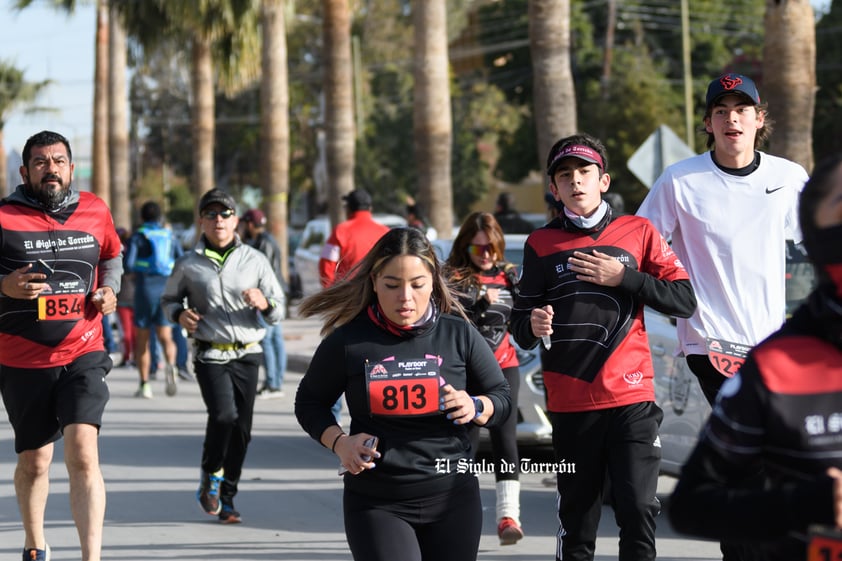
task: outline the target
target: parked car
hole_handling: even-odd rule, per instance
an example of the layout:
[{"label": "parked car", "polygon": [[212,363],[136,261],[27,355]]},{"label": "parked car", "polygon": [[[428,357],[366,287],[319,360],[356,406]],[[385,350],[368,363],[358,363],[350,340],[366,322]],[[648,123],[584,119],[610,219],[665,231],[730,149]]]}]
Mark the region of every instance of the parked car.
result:
[{"label": "parked car", "polygon": [[[316,293],[322,289],[318,268],[318,264],[323,246],[329,237],[332,230],[329,218],[322,216],[313,219],[307,222],[301,235],[299,244],[295,250],[293,259],[294,267],[300,281],[301,294],[305,297]],[[406,226],[406,220],[402,216],[391,214],[374,214],[373,219],[391,228]]]}]

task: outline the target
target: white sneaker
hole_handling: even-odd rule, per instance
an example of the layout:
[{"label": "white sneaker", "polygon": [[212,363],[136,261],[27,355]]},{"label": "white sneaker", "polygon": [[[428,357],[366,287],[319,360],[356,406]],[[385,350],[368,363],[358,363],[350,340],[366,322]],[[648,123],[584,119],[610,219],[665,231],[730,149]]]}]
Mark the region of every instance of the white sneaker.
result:
[{"label": "white sneaker", "polygon": [[176,381],[177,377],[177,370],[175,366],[168,363],[165,367],[165,371],[166,385],[165,389],[166,395],[171,396],[176,395],[177,391],[177,385]]},{"label": "white sneaker", "polygon": [[142,382],[137,391],[135,392],[134,397],[138,397],[148,399],[152,399],[153,397],[152,391],[149,382]]}]

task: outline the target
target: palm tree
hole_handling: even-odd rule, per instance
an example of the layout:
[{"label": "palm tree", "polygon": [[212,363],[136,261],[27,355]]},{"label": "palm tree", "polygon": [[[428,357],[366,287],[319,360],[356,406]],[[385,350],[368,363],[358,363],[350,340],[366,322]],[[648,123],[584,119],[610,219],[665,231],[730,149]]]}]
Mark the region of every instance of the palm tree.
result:
[{"label": "palm tree", "polygon": [[50,84],[49,80],[38,82],[25,82],[23,71],[6,61],[0,60],[0,196],[5,196],[8,177],[6,151],[4,145],[4,135],[3,130],[9,113],[18,106],[34,101],[40,92]]},{"label": "palm tree", "polygon": [[418,198],[424,208],[436,210],[430,214],[432,225],[443,239],[451,239],[453,226],[453,199],[451,174],[452,132],[451,98],[450,98],[446,0],[429,0],[413,4],[414,50],[414,86],[413,131],[415,158],[418,174]]},{"label": "palm tree", "polygon": [[575,133],[577,129],[576,102],[571,66],[570,39],[570,0],[530,0],[528,9],[530,49],[533,69],[534,99],[534,120],[536,128],[539,169],[543,168],[547,153],[556,140]]},{"label": "palm tree", "polygon": [[771,137],[769,149],[772,153],[786,157],[801,164],[810,172],[813,166],[812,133],[816,85],[816,46],[814,13],[809,0],[767,0],[765,16],[765,37],[763,55],[763,74],[765,78],[762,89],[766,95],[772,118],[776,121],[775,132]]},{"label": "palm tree", "polygon": [[[110,203],[109,174],[108,128],[109,123],[108,76],[108,19],[109,13],[108,0],[97,0],[97,15],[95,45],[94,98],[94,111],[92,143],[92,175],[91,186],[93,193]],[[52,0],[55,7],[68,13],[73,13],[78,4],[77,0]],[[15,7],[19,10],[25,9],[32,4],[34,0],[17,0]]]},{"label": "palm tree", "polygon": [[271,232],[278,242],[281,252],[282,277],[288,278],[288,265],[287,220],[289,185],[289,102],[285,13],[285,0],[261,0],[262,55],[261,108],[260,177]]},{"label": "palm tree", "polygon": [[114,4],[123,17],[129,34],[144,49],[154,49],[164,41],[184,42],[186,37],[190,48],[192,104],[191,109],[191,126],[193,169],[191,180],[193,194],[197,200],[207,191],[215,186],[214,160],[215,132],[215,113],[214,62],[218,63],[216,69],[220,87],[229,95],[248,85],[259,73],[259,50],[257,46],[257,0],[207,0],[199,3],[188,0],[147,0],[142,2],[118,2]]},{"label": "palm tree", "polygon": [[355,131],[353,105],[350,20],[350,14],[347,0],[323,0],[323,31],[325,66],[324,75],[325,116],[324,121],[326,142],[325,149],[328,184],[328,207],[331,224],[335,226],[343,219],[341,197],[354,189]]},{"label": "palm tree", "polygon": [[127,91],[126,78],[127,56],[125,31],[112,5],[109,20],[109,70],[108,74],[109,80],[108,96],[109,106],[108,147],[109,151],[111,210],[115,224],[128,228],[132,225],[130,190],[130,170]]},{"label": "palm tree", "polygon": [[[111,201],[111,196],[109,184],[110,170],[108,141],[109,137],[109,66],[109,15],[108,0],[97,0],[96,13],[96,36],[94,80],[94,107],[92,145],[92,162],[91,191],[110,205]],[[74,0],[62,0],[65,5],[75,4]]]}]

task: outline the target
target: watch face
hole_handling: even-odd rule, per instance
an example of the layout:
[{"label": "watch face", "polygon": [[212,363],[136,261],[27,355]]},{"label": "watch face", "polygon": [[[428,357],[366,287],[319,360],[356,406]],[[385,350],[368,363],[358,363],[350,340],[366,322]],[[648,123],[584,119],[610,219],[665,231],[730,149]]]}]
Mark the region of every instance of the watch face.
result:
[{"label": "watch face", "polygon": [[473,397],[476,413],[476,418],[484,412],[484,402],[478,398],[477,397]]}]

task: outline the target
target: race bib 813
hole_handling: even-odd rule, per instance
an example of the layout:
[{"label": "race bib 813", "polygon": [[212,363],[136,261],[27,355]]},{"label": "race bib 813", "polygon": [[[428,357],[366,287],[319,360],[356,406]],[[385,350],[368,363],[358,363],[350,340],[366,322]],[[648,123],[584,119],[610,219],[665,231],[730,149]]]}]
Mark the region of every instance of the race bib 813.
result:
[{"label": "race bib 813", "polygon": [[366,364],[365,373],[370,413],[374,415],[395,416],[412,416],[440,414],[439,405],[440,391],[438,362],[436,358],[423,358],[419,359],[384,361],[372,364]]}]

